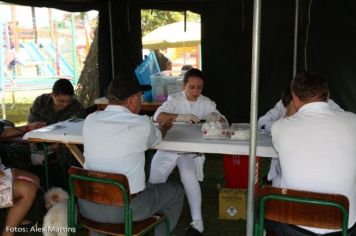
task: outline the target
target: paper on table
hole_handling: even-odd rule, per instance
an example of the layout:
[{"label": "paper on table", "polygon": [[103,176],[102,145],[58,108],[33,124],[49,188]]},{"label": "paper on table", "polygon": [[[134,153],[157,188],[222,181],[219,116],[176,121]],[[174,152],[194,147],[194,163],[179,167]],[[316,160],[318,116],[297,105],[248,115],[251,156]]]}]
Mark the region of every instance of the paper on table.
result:
[{"label": "paper on table", "polygon": [[67,127],[63,125],[58,125],[58,124],[56,125],[52,125],[41,128],[36,130],[36,132],[46,132],[60,129],[65,128]]}]

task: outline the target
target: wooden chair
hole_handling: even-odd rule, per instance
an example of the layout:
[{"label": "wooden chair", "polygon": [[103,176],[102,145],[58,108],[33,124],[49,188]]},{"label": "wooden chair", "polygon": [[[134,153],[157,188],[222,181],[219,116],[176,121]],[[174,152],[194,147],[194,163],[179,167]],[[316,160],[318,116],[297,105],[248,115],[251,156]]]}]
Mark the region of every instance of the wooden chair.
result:
[{"label": "wooden chair", "polygon": [[348,226],[348,218],[349,202],[347,197],[343,195],[333,194],[329,194],[278,188],[266,186],[261,189],[260,193],[258,221],[256,221],[255,230],[255,236],[262,236],[264,231],[264,218],[283,223],[329,229],[342,229],[342,235],[347,236]]},{"label": "wooden chair", "polygon": [[69,174],[69,182],[70,198],[68,204],[68,227],[75,227],[75,197],[96,203],[123,207],[125,223],[101,223],[85,218],[82,215],[80,222],[83,227],[89,230],[111,235],[141,235],[151,230],[164,221],[166,226],[166,235],[170,236],[170,228],[168,218],[164,215],[160,213],[157,213],[150,218],[142,221],[136,222],[132,222],[132,211],[129,207],[131,197],[129,187],[127,176],[120,174],[108,173],[96,171],[91,171],[75,167],[72,167],[68,170]]}]

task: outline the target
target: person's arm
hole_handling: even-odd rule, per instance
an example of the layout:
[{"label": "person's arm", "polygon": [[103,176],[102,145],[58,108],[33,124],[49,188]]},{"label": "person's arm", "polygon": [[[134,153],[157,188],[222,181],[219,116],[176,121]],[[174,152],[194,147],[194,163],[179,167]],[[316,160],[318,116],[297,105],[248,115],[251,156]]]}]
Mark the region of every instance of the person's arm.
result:
[{"label": "person's arm", "polygon": [[30,111],[27,118],[27,122],[30,124],[31,123],[40,121],[40,110],[43,105],[41,102],[41,98],[39,97],[37,97],[33,103],[30,109]]},{"label": "person's arm", "polygon": [[86,116],[86,112],[84,107],[79,101],[75,99],[76,100],[73,100],[74,105],[73,108],[73,115],[71,116],[74,116],[78,118],[85,118]]},{"label": "person's arm", "polygon": [[228,122],[224,115],[223,115],[218,111],[216,103],[212,100],[205,96],[201,102],[202,103],[200,107],[203,107],[203,117],[201,117],[201,119],[206,121],[207,122],[218,122],[223,123]]},{"label": "person's arm", "polygon": [[170,120],[168,120],[160,124],[155,124],[150,120],[149,119],[150,125],[150,129],[147,140],[147,148],[149,148],[156,145],[160,143],[163,137],[165,137],[166,134],[169,128],[170,129],[172,126],[172,121]]},{"label": "person's arm", "polygon": [[68,106],[63,112],[61,118],[61,120],[65,120],[73,118],[85,118],[86,116],[86,112],[84,107],[77,99],[73,98],[71,103]]},{"label": "person's arm", "polygon": [[24,126],[16,127],[4,127],[3,131],[0,135],[1,138],[6,138],[16,136],[27,132],[38,128],[44,127],[47,124],[44,122],[35,122]]},{"label": "person's arm", "polygon": [[176,119],[178,116],[178,114],[174,114],[165,112],[161,112],[157,117],[156,122],[161,123],[165,122],[164,121],[169,119],[173,121],[176,121]]},{"label": "person's arm", "polygon": [[160,123],[159,124],[157,127],[161,132],[162,136],[162,138],[166,136],[167,131],[172,127],[172,122],[173,122],[172,118],[168,118],[168,119]]},{"label": "person's arm", "polygon": [[157,117],[157,122],[160,123],[161,123],[167,120],[172,120],[173,123],[175,121],[180,122],[193,123],[197,123],[200,121],[199,117],[196,116],[192,114],[174,114],[162,112]]},{"label": "person's arm", "polygon": [[2,138],[6,138],[15,136],[25,133],[24,128],[24,127],[15,128],[13,127],[5,127],[3,131],[0,136]]},{"label": "person's arm", "polygon": [[340,106],[331,99],[328,99],[327,102],[329,105],[331,110],[336,111],[344,111]]},{"label": "person's arm", "polygon": [[165,102],[158,108],[153,117],[154,121],[161,123],[165,122],[167,120],[171,120],[173,123],[174,121],[189,122],[198,123],[200,119],[196,116],[192,114],[179,114],[176,112],[176,108],[178,105],[178,99],[171,96],[168,96],[167,101]]},{"label": "person's arm", "polygon": [[280,118],[285,116],[286,112],[287,109],[284,107],[282,101],[280,100],[276,105],[263,116],[258,119],[258,128],[261,129],[265,130],[267,133],[271,133],[271,128],[274,122],[275,122],[280,119]]},{"label": "person's arm", "polygon": [[177,114],[174,114],[176,109],[177,99],[171,98],[173,97],[169,95],[167,99],[162,105],[158,107],[154,115],[153,116],[153,121],[158,122],[158,123],[162,122],[173,115],[177,116]]}]

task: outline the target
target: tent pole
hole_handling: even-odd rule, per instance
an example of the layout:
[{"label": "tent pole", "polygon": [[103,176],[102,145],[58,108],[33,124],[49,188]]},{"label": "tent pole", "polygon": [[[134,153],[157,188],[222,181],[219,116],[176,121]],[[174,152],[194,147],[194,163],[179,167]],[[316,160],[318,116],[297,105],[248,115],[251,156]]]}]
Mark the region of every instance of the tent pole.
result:
[{"label": "tent pole", "polygon": [[258,99],[258,90],[259,68],[260,37],[261,13],[261,0],[254,0],[253,18],[252,53],[251,81],[251,94],[250,117],[250,131],[249,162],[248,190],[247,207],[247,223],[246,236],[253,236],[254,216],[254,194],[256,162],[256,155],[257,123]]},{"label": "tent pole", "polygon": [[76,86],[78,82],[78,68],[77,70],[78,64],[77,54],[76,43],[76,22],[74,14],[72,12],[71,17],[71,28],[72,46],[72,57],[73,69],[73,73],[74,85]]},{"label": "tent pole", "polygon": [[299,0],[296,0],[295,5],[295,17],[294,34],[294,40],[293,57],[293,79],[297,72],[297,59],[298,41],[298,24],[299,18],[298,20],[299,14]]},{"label": "tent pole", "polygon": [[116,78],[115,77],[114,57],[114,52],[113,37],[113,33],[112,16],[112,2],[113,1],[109,0],[108,3],[109,18],[110,36],[110,40],[111,58],[112,75],[112,79]]}]

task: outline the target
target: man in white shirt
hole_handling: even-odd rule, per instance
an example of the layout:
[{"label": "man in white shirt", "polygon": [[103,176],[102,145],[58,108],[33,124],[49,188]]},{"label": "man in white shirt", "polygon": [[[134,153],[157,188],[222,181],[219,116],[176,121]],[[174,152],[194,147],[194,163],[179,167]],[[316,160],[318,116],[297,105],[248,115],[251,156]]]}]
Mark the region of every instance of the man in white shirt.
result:
[{"label": "man in white shirt", "polygon": [[[261,133],[266,134],[271,134],[271,128],[274,123],[281,118],[293,115],[297,111],[293,102],[292,98],[291,89],[289,85],[287,88],[282,91],[281,100],[278,101],[275,106],[271,109],[264,115],[258,119],[258,127]],[[272,158],[267,178],[270,181],[272,181],[272,185],[276,187],[280,187],[281,175],[281,171],[279,162],[277,158]],[[328,99],[327,102],[332,110],[337,111],[343,111],[343,109],[331,99]]]},{"label": "man in white shirt", "polygon": [[[152,89],[150,85],[140,85],[136,80],[131,77],[119,77],[111,82],[108,89],[108,96],[109,104],[105,110],[96,112],[88,116],[85,121],[83,129],[85,162],[84,167],[87,169],[115,173],[121,173],[128,177],[131,194],[134,195],[129,206],[133,211],[133,220],[137,221],[149,218],[156,212],[161,211],[169,218],[171,229],[172,231],[177,223],[181,212],[184,196],[184,192],[181,186],[175,183],[153,184],[146,184],[144,167],[145,165],[145,158],[144,151],[160,142],[162,137],[172,125],[171,122],[166,122],[156,126],[152,122],[148,116],[143,116],[138,114],[140,110],[142,92]],[[99,205],[81,199],[79,203],[81,214],[95,221],[109,223],[120,222],[124,221],[123,208]],[[156,228],[156,235],[165,235],[165,227],[162,225]]]},{"label": "man in white shirt", "polygon": [[[349,235],[356,235],[355,229],[356,227],[352,227],[356,221],[356,147],[355,143],[356,137],[356,115],[352,113],[338,110],[332,110],[330,106],[327,102],[329,92],[326,80],[319,74],[305,72],[297,75],[291,82],[292,97],[297,111],[294,115],[278,120],[272,127],[272,138],[273,144],[278,154],[282,172],[281,181],[281,187],[309,191],[327,193],[342,194],[348,197],[350,205],[348,226],[353,232]],[[319,234],[324,234],[332,231],[328,230],[308,227],[303,227],[303,230],[298,227],[292,227],[289,225],[267,221],[266,228],[274,230],[279,235],[311,235],[300,231],[307,230]]]}]

